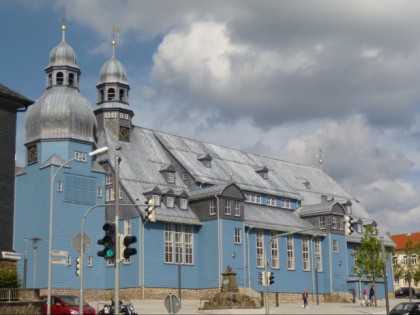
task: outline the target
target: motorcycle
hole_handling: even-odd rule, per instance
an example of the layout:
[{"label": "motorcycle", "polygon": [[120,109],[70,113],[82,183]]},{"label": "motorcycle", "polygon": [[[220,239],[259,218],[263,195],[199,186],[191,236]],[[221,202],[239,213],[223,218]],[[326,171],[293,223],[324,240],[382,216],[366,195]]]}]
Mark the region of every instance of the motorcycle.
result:
[{"label": "motorcycle", "polygon": [[[123,304],[122,301],[120,301],[119,306],[119,314],[128,315],[139,315],[135,312],[134,311],[134,307],[131,303]],[[102,309],[98,312],[98,315],[114,315],[115,313],[114,311],[115,307],[113,302],[110,304],[104,304]]]}]

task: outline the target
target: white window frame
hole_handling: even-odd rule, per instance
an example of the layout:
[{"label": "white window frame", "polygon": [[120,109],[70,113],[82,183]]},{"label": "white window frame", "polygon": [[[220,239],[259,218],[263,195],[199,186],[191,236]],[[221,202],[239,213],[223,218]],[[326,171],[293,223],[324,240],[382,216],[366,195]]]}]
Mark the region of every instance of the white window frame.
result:
[{"label": "white window frame", "polygon": [[267,196],[266,199],[266,204],[270,206],[276,206],[276,198],[272,196]]},{"label": "white window frame", "polygon": [[189,180],[188,179],[188,175],[185,171],[184,173],[183,171],[182,176],[183,181]]},{"label": "white window frame", "polygon": [[338,240],[334,239],[333,241],[333,245],[332,248],[333,246],[333,251],[334,253],[338,253]]},{"label": "white window frame", "polygon": [[102,187],[97,187],[97,197],[101,198],[103,194],[103,192]]},{"label": "white window frame", "polygon": [[193,234],[193,230],[192,226],[188,225],[175,224],[171,223],[164,223],[164,262],[168,264],[179,264],[194,265],[194,249]]},{"label": "white window frame", "polygon": [[291,201],[287,199],[282,199],[281,202],[281,208],[287,209],[291,209]]},{"label": "white window frame", "polygon": [[321,229],[325,229],[325,216],[320,216],[319,219],[319,228]]},{"label": "white window frame", "polygon": [[239,228],[235,228],[234,231],[234,244],[241,244],[242,242],[241,233],[241,229]]},{"label": "white window frame", "polygon": [[154,205],[156,206],[160,206],[160,203],[161,199],[159,195],[153,195],[152,198],[154,201]]},{"label": "white window frame", "polygon": [[256,256],[257,260],[256,265],[257,263],[257,268],[264,268],[264,244],[264,237],[263,232],[261,229],[257,229],[256,232]]},{"label": "white window frame", "polygon": [[180,198],[180,209],[184,210],[188,209],[188,199],[184,198]]},{"label": "white window frame", "polygon": [[58,181],[57,184],[57,190],[58,192],[62,192],[63,188],[63,182],[62,181]]},{"label": "white window frame", "polygon": [[322,244],[320,240],[320,239],[316,238],[314,242],[314,246],[316,265],[317,269],[316,267],[317,272],[321,272],[323,271],[322,258]]},{"label": "white window frame", "polygon": [[310,271],[310,246],[309,237],[307,236],[302,236],[302,266],[304,271]]},{"label": "white window frame", "polygon": [[93,258],[90,256],[89,255],[87,262],[87,267],[91,268],[92,266],[93,268]]},{"label": "white window frame", "polygon": [[[279,269],[280,267],[279,247],[279,237],[272,239],[271,246],[271,267],[274,269]],[[277,232],[272,232],[271,235],[273,236],[277,234]]]},{"label": "white window frame", "polygon": [[175,174],[171,172],[167,172],[166,178],[168,183],[175,183]]},{"label": "white window frame", "polygon": [[211,216],[216,215],[216,200],[214,199],[212,200],[210,200],[209,207],[209,215]]},{"label": "white window frame", "polygon": [[234,214],[235,216],[239,216],[241,215],[240,210],[240,202],[238,201],[234,201]]},{"label": "white window frame", "polygon": [[112,183],[112,174],[106,174],[106,185],[111,185]]},{"label": "white window frame", "polygon": [[171,196],[167,196],[166,199],[166,206],[169,208],[174,208],[175,206],[175,198]]},{"label": "white window frame", "polygon": [[287,269],[290,270],[295,270],[295,266],[294,249],[294,240],[292,235],[288,235],[286,240],[287,258]]},{"label": "white window frame", "polygon": [[230,215],[232,214],[231,209],[231,201],[229,200],[225,200],[224,203],[224,211],[225,215]]}]

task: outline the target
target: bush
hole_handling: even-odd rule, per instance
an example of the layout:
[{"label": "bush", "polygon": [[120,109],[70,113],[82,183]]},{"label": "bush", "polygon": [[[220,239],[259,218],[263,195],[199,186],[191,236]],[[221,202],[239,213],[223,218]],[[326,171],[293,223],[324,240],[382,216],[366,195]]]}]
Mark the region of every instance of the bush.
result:
[{"label": "bush", "polygon": [[0,269],[0,288],[18,288],[19,286],[19,282],[18,275],[16,270],[12,270]]}]

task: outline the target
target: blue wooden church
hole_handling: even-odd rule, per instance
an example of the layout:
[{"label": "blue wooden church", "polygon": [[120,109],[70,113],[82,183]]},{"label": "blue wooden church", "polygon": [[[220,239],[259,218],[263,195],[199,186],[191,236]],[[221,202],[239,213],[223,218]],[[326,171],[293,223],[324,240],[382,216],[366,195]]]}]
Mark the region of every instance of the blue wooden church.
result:
[{"label": "blue wooden church", "polygon": [[[26,278],[27,287],[46,289],[49,281],[48,260],[52,258],[50,279],[53,292],[79,289],[79,278],[75,272],[76,259],[81,255],[79,243],[82,221],[86,212],[91,209],[85,221],[84,285],[86,292],[103,292],[114,289],[115,260],[106,260],[96,254],[104,248],[96,242],[104,236],[103,226],[105,222],[115,223],[117,200],[119,234],[136,236],[137,242],[130,246],[137,249],[138,254],[119,260],[121,290],[135,293],[137,298],[159,297],[165,292],[172,292],[180,286],[184,293],[198,296],[201,292],[216,291],[223,286],[221,275],[229,265],[235,274],[239,289],[260,292],[264,290],[258,278],[266,259],[269,271],[274,272],[274,282],[268,289],[286,299],[298,299],[304,288],[324,299],[339,297],[359,296],[364,287],[370,284],[355,275],[353,251],[360,242],[366,225],[377,224],[355,197],[340,186],[320,168],[266,157],[133,125],[132,121],[134,114],[129,101],[130,86],[124,66],[115,56],[115,41],[112,56],[100,69],[96,106],[92,106],[79,92],[80,72],[74,50],[66,41],[63,27],[62,40],[50,53],[44,94],[30,107],[26,115],[26,136],[27,164],[16,176],[16,199],[14,229],[14,249],[26,255],[28,264],[19,263],[20,276]],[[343,219],[348,215],[356,221],[354,233],[346,236]],[[146,202],[151,199],[155,202],[154,220],[146,219]],[[386,251],[391,250],[394,242],[379,228],[379,237],[384,237]],[[384,297],[385,291],[383,279],[377,279],[377,297]],[[37,248],[25,247],[24,239],[38,237]],[[105,154],[90,156],[90,152],[103,147],[110,148]],[[392,265],[388,262],[388,279],[392,279]],[[275,234],[287,234],[283,237],[268,240]],[[388,281],[388,291],[393,292],[393,281]],[[116,179],[120,189],[115,191]]]}]

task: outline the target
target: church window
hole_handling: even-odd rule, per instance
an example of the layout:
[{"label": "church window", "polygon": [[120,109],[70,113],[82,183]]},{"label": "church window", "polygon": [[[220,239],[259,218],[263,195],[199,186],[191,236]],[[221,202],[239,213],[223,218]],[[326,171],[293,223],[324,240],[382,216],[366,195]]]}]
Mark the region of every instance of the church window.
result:
[{"label": "church window", "polygon": [[93,265],[93,258],[90,256],[89,255],[87,263],[87,267],[91,268]]},{"label": "church window", "polygon": [[115,100],[115,89],[113,88],[109,88],[108,91],[108,100]]},{"label": "church window", "polygon": [[28,164],[29,164],[37,162],[38,158],[38,156],[37,145],[34,145],[27,148],[27,158]]},{"label": "church window", "polygon": [[120,113],[119,117],[121,118],[119,119],[124,119],[124,113]]},{"label": "church window", "polygon": [[293,238],[290,234],[289,236],[287,236],[286,244],[287,252],[287,269],[291,270],[294,269],[295,269],[294,248],[294,243]]},{"label": "church window", "polygon": [[106,174],[106,185],[108,185],[112,184],[112,174]]},{"label": "church window", "polygon": [[[278,238],[273,238],[271,244],[271,264],[272,268],[276,268],[276,269],[280,268],[279,261],[279,251]],[[276,232],[272,232],[271,235],[272,237],[278,233]]]},{"label": "church window", "polygon": [[125,141],[129,141],[130,139],[130,128],[126,127],[120,126],[119,131],[119,140]]},{"label": "church window", "polygon": [[52,84],[52,76],[51,72],[48,76],[48,86],[51,86]]},{"label": "church window", "polygon": [[309,239],[307,236],[303,236],[302,239],[302,258],[303,270],[305,271],[309,271],[310,269],[310,261],[309,256],[310,258],[310,252]]},{"label": "church window", "polygon": [[264,241],[263,234],[262,230],[258,229],[257,231],[256,229],[256,248],[257,266],[259,268],[264,268],[264,259],[263,255],[264,247]]},{"label": "church window", "polygon": [[[101,89],[99,92],[99,101],[104,101],[104,91]],[[105,114],[105,118],[108,118],[106,116]]]},{"label": "church window", "polygon": [[128,114],[124,114],[124,119],[128,120],[129,119],[129,115]]},{"label": "church window", "polygon": [[165,223],[164,228],[164,251],[165,263],[175,263],[179,264],[182,263],[191,265],[194,261],[193,252],[193,239],[192,226],[186,225],[177,224]]},{"label": "church window", "polygon": [[281,201],[281,207],[287,209],[291,209],[291,205],[290,200],[284,199],[282,200]]},{"label": "church window", "polygon": [[74,84],[74,74],[72,73],[70,73],[68,77],[68,82],[69,86],[73,86]]},{"label": "church window", "polygon": [[152,197],[154,201],[154,205],[156,206],[160,206],[160,196],[158,195],[153,195]]},{"label": "church window", "polygon": [[338,253],[338,241],[337,240],[333,240],[333,252]]},{"label": "church window", "polygon": [[111,112],[111,117],[113,118],[117,118],[117,112]]},{"label": "church window", "polygon": [[315,255],[316,263],[316,269],[318,272],[322,272],[322,257],[321,242],[319,239],[315,239],[314,246]]},{"label": "church window", "polygon": [[275,197],[267,196],[266,199],[266,204],[271,206],[275,206],[276,205],[276,201]]},{"label": "church window", "polygon": [[121,89],[119,91],[119,100],[122,101],[123,101],[124,95],[124,91],[125,90]]},{"label": "church window", "polygon": [[57,85],[63,85],[64,77],[62,72],[58,72],[56,76]]},{"label": "church window", "polygon": [[241,244],[241,229],[237,228],[235,228],[234,231],[234,243],[237,244]]},{"label": "church window", "polygon": [[111,118],[111,113],[109,112],[105,112],[105,116],[104,114],[105,118]]}]

